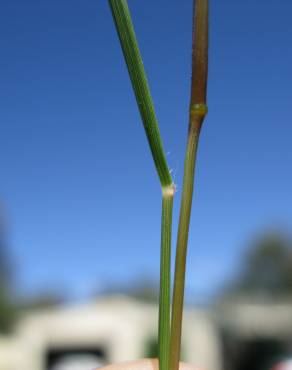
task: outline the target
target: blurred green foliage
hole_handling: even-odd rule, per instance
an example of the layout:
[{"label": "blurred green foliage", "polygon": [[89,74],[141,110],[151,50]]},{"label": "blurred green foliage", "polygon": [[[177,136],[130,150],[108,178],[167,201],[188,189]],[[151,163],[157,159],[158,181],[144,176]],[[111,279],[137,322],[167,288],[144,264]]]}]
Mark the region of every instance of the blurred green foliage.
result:
[{"label": "blurred green foliage", "polygon": [[0,214],[0,334],[5,334],[10,332],[13,326],[14,322],[16,318],[16,311],[12,304],[12,300],[11,293],[12,289],[11,272],[9,264],[9,260],[6,252],[7,248],[6,235],[6,229],[3,214]]},{"label": "blurred green foliage", "polygon": [[236,284],[235,285],[236,290],[243,293],[257,294],[258,293],[267,293],[274,296],[292,295],[292,241],[279,234],[268,234],[257,240],[252,246],[243,261],[243,267]]}]

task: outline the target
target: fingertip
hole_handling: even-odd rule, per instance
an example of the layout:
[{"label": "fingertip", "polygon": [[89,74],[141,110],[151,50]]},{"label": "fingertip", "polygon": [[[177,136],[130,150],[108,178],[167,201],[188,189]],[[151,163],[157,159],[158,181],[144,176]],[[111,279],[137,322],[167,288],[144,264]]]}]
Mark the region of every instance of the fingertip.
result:
[{"label": "fingertip", "polygon": [[[146,358],[140,360],[116,364],[112,364],[99,369],[94,369],[97,370],[159,370],[159,367],[158,360],[154,358]],[[190,364],[181,362],[179,368],[179,370],[203,370]]]},{"label": "fingertip", "polygon": [[195,366],[187,363],[181,362],[180,365],[180,370],[202,370]]}]

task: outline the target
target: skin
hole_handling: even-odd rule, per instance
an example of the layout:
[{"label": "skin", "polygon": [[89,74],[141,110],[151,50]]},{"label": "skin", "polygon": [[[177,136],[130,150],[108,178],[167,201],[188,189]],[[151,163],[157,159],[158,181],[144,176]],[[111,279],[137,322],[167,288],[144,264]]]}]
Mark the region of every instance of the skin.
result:
[{"label": "skin", "polygon": [[[109,365],[102,368],[99,368],[99,370],[159,370],[158,364],[158,360],[156,359],[144,359],[136,361],[135,361]],[[203,370],[188,364],[184,363],[180,363],[180,365],[179,370]]]}]

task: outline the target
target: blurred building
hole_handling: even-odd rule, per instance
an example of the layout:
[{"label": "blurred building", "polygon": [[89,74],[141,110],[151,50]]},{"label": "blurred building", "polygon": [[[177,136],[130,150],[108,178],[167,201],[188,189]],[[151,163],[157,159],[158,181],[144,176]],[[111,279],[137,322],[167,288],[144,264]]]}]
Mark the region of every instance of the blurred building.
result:
[{"label": "blurred building", "polygon": [[277,364],[283,360],[292,357],[292,299],[263,300],[260,297],[251,299],[250,297],[238,296],[220,303],[215,309],[217,316],[217,327],[220,335],[222,346],[223,366],[225,370],[264,370],[275,369]]},{"label": "blurred building", "polygon": [[[145,303],[123,296],[103,297],[92,303],[72,306],[64,306],[31,312],[23,316],[17,326],[13,336],[0,338],[0,370],[18,370],[22,369],[37,370],[88,370],[103,364],[156,356],[157,346],[157,325],[158,309],[155,304]],[[187,309],[184,318],[182,353],[184,360],[209,370],[221,370],[221,352],[216,331],[209,314],[205,311],[196,309]]]},{"label": "blurred building", "polygon": [[290,237],[277,233],[267,233],[256,239],[251,245],[245,256],[243,256],[237,278],[230,283],[230,287],[222,294],[214,308],[217,318],[217,327],[220,333],[224,360],[224,370],[265,370],[274,369],[276,364],[292,356],[292,241]]}]

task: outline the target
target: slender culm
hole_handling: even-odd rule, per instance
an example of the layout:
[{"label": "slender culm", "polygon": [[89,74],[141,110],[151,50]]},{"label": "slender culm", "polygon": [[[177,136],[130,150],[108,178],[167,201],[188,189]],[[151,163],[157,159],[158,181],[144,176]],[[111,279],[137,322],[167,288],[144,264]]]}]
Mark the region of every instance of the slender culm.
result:
[{"label": "slender culm", "polygon": [[208,0],[195,0],[194,4],[193,27],[192,62],[191,96],[191,104],[206,104],[207,87],[208,67],[208,31],[209,25],[208,18]]},{"label": "slender culm", "polygon": [[160,271],[160,286],[159,309],[159,323],[158,350],[160,370],[169,370],[169,357],[170,335],[170,303],[171,299],[170,294],[170,287],[171,275],[170,277],[171,255],[172,216],[173,206],[173,196],[174,190],[163,194],[162,202],[161,241]]},{"label": "slender culm", "polygon": [[157,172],[159,177],[162,190],[162,208],[161,231],[161,251],[160,274],[159,313],[158,331],[159,353],[159,366],[160,370],[169,370],[170,319],[170,282],[171,248],[172,214],[173,203],[174,187],[164,151],[152,100],[143,64],[129,10],[126,0],[109,0],[110,5],[126,63],[142,120]]},{"label": "slender culm", "polygon": [[170,370],[177,370],[179,366],[181,343],[182,317],[183,313],[185,273],[188,238],[193,194],[194,178],[196,156],[200,132],[204,118],[207,113],[206,96],[208,64],[208,0],[196,0],[194,3],[193,26],[193,40],[191,92],[189,122],[188,139],[185,159],[183,185],[178,231],[176,253],[175,270],[173,300],[172,305],[171,332],[170,355]]}]

